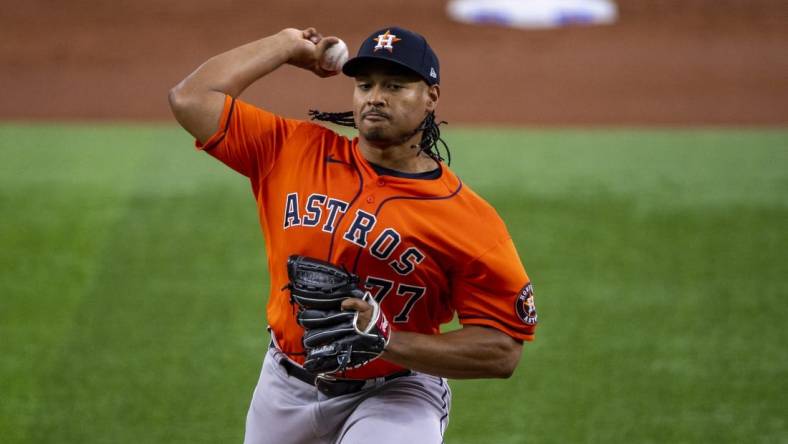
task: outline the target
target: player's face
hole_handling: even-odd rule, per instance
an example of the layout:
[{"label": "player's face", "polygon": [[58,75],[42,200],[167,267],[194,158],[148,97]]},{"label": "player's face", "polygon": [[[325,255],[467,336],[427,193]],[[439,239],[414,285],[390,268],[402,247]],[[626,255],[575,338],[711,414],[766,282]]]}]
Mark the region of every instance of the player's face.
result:
[{"label": "player's face", "polygon": [[411,138],[429,111],[433,111],[437,103],[439,91],[437,86],[429,86],[416,74],[388,63],[370,64],[355,79],[353,100],[354,104],[354,117],[361,136],[368,141],[379,146],[399,145]]}]

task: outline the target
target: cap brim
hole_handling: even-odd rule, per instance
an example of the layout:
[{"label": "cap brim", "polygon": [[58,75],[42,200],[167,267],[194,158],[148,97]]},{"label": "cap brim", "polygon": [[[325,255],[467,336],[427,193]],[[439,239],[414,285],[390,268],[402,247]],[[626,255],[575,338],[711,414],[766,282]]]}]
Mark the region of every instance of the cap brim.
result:
[{"label": "cap brim", "polygon": [[429,83],[429,81],[421,74],[402,62],[384,57],[366,56],[358,56],[349,60],[343,65],[342,70],[343,74],[350,77],[356,77],[360,72],[364,65],[370,62],[386,62],[404,68],[408,71],[413,73]]}]

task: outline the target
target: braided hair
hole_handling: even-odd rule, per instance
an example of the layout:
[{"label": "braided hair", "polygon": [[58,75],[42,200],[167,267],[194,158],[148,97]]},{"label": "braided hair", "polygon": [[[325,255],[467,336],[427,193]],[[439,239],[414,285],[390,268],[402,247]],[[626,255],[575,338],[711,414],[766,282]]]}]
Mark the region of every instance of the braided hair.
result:
[{"label": "braided hair", "polygon": [[[434,111],[430,111],[425,117],[419,126],[413,133],[422,132],[421,141],[413,147],[419,147],[419,153],[423,152],[438,162],[446,160],[447,164],[451,165],[451,154],[447,144],[441,137],[439,126],[448,122],[439,120],[436,124]],[[335,113],[327,112],[321,112],[317,110],[309,110],[309,115],[312,120],[324,121],[333,123],[342,126],[357,128],[354,120],[352,111],[340,112]],[[447,155],[445,159],[441,154],[438,145],[439,141]]]}]

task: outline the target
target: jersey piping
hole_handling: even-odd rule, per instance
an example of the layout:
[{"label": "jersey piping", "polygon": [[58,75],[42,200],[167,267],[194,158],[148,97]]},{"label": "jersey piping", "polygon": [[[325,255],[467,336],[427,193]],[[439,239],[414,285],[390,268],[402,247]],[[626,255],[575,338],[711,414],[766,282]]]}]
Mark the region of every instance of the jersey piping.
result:
[{"label": "jersey piping", "polygon": [[[401,200],[442,200],[449,199],[457,195],[463,186],[462,181],[458,178],[459,183],[456,189],[450,194],[443,196],[430,196],[426,197],[412,196],[392,196],[384,199],[377,207],[374,214],[377,217],[385,204],[391,201],[400,199]],[[365,250],[361,247],[358,247],[358,251],[354,260],[353,273],[356,273],[361,254]]]},{"label": "jersey piping", "polygon": [[[357,192],[351,200],[348,207],[351,209],[363,191],[364,183],[363,175],[355,163],[347,163],[343,161],[331,158],[326,160],[330,162],[345,164],[345,165],[352,166],[359,178],[359,184]],[[336,229],[341,226],[341,223],[348,212],[343,212],[338,218],[336,224],[336,228],[332,231],[326,261],[330,262],[331,260],[336,235],[340,230]],[[355,273],[355,266],[354,271]]]}]

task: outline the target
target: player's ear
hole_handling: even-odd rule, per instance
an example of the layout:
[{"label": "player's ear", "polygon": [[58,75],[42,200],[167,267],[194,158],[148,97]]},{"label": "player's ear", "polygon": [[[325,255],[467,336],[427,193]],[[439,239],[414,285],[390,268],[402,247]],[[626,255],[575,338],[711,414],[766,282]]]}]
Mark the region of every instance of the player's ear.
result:
[{"label": "player's ear", "polygon": [[428,85],[427,94],[428,97],[427,102],[427,111],[434,111],[437,107],[440,95],[440,89],[439,85]]}]

